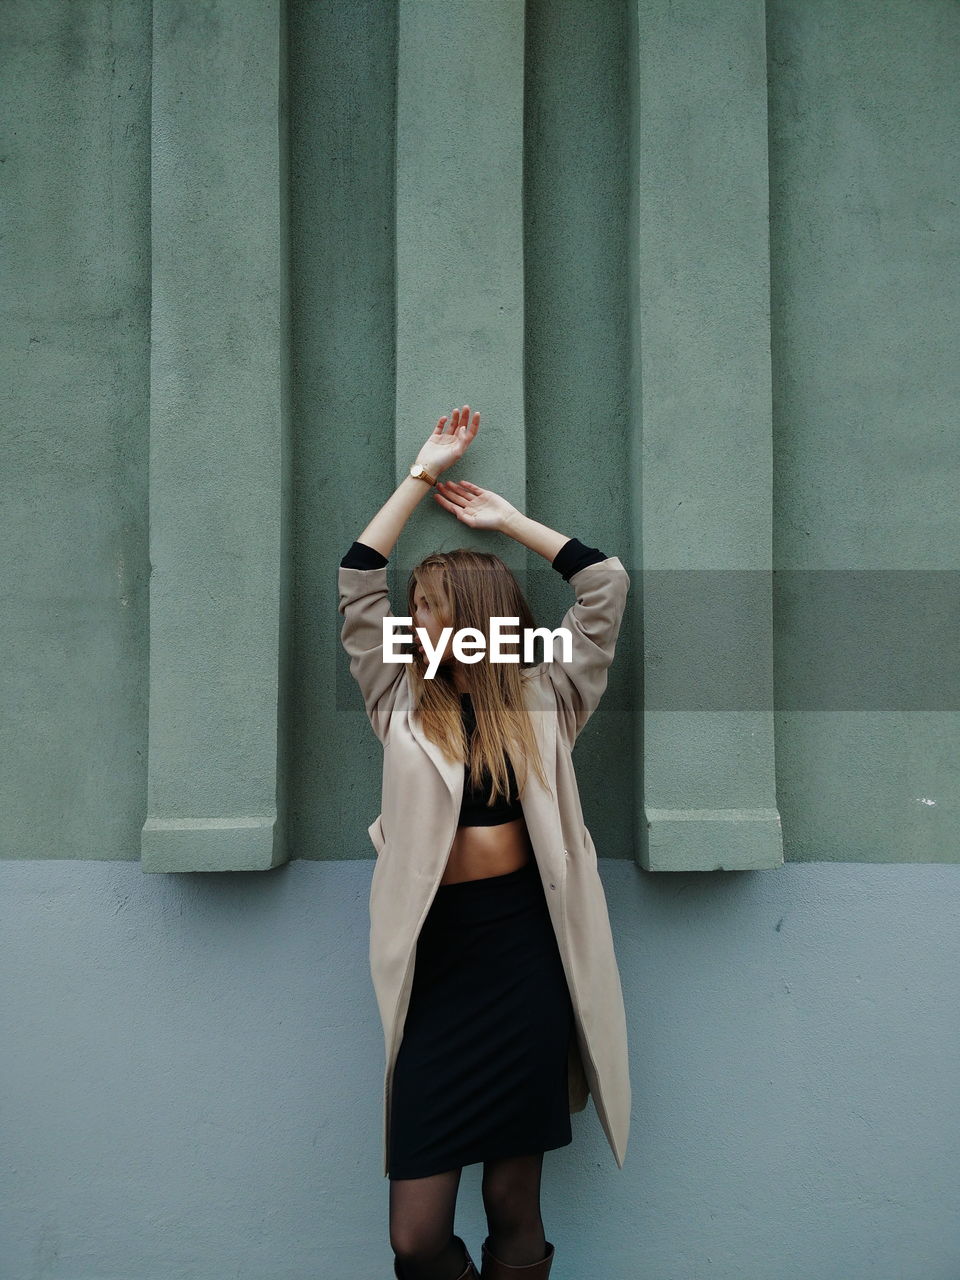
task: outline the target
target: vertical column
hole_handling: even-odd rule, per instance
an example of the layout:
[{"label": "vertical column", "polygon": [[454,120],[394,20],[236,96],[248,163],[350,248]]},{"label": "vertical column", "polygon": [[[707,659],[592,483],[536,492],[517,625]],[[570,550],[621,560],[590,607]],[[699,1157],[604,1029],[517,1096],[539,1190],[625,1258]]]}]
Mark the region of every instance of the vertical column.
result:
[{"label": "vertical column", "polygon": [[151,628],[148,815],[142,833],[142,865],[147,871],[260,869],[285,860],[277,827],[279,646],[285,604],[283,531],[288,443],[285,230],[285,20],[282,0],[239,5],[223,0],[188,5],[179,0],[153,0],[152,137],[152,301],[150,479]]},{"label": "vertical column", "polygon": [[639,844],[641,865],[651,870],[740,869],[780,866],[782,843],[775,793],[772,681],[772,445],[765,24],[762,0],[635,0],[631,13],[632,106],[631,279],[634,332],[634,461],[640,475],[634,546],[640,549],[644,645],[644,711],[642,729],[645,807]]},{"label": "vertical column", "polygon": [[[524,497],[522,172],[524,0],[399,0],[396,156],[396,477],[401,480],[440,415],[465,402],[481,411],[481,432],[465,459],[449,473],[497,490],[522,509]],[[422,505],[401,541],[403,564],[408,568],[435,545],[490,545],[431,501]],[[504,558],[523,549],[497,545]]]}]

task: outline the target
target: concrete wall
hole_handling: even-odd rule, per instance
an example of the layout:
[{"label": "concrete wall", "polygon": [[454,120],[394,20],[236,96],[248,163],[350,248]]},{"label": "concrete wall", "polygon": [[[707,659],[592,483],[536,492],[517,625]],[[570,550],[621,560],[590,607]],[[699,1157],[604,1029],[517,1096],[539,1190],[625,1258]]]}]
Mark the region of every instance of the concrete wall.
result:
[{"label": "concrete wall", "polygon": [[[823,572],[841,570],[848,587],[909,600],[888,631],[895,639],[919,612],[956,617],[952,570],[960,540],[955,492],[960,220],[956,217],[959,17],[950,0],[781,0],[725,6],[527,1],[523,74],[523,423],[503,424],[467,475],[489,484],[503,447],[520,468],[530,514],[622,556],[638,582],[661,535],[711,565],[706,529],[724,454],[746,463],[732,399],[763,368],[731,329],[732,366],[684,346],[679,370],[663,369],[672,332],[690,344],[699,318],[673,308],[681,287],[717,263],[670,238],[671,220],[651,205],[648,175],[671,159],[691,192],[683,228],[732,226],[731,252],[750,252],[758,182],[748,169],[740,206],[716,198],[716,171],[686,113],[704,110],[702,67],[720,14],[726,50],[768,73],[770,479],[760,487],[776,572],[772,657],[777,685],[803,696],[770,712],[785,866],[762,872],[648,874],[637,867],[637,832],[662,760],[644,757],[645,611],[627,618],[608,694],[576,751],[585,816],[600,853],[629,1018],[634,1105],[626,1167],[617,1171],[591,1107],[574,1118],[574,1145],[546,1157],[543,1209],[558,1276],[664,1280],[955,1280],[960,1271],[960,1068],[956,690],[943,670],[933,705],[885,694],[845,703],[823,665],[812,673],[805,610]],[[277,434],[263,437],[273,488],[235,468],[225,492],[210,473],[206,532],[234,529],[245,558],[258,554],[254,498],[275,494],[269,525],[282,524],[289,602],[277,616],[277,670],[253,674],[277,681],[276,751],[251,732],[258,786],[278,775],[287,864],[268,873],[145,875],[138,863],[157,722],[149,684],[160,650],[150,624],[151,573],[170,545],[149,460],[156,419],[156,283],[158,94],[156,26],[174,73],[177,32],[207,30],[223,67],[244,66],[243,25],[215,4],[40,0],[0,6],[6,290],[0,314],[0,576],[0,974],[0,1279],[18,1280],[273,1280],[390,1275],[386,1182],[378,1174],[382,1039],[367,968],[368,823],[377,813],[380,759],[338,646],[335,565],[406,462],[394,395],[411,377],[396,359],[396,236],[408,258],[415,230],[394,201],[398,41],[414,60],[403,4],[291,2],[280,33],[287,60],[272,83],[256,59],[258,93],[278,86],[277,123],[289,119],[289,281],[289,406],[276,382]],[[684,429],[670,397],[708,392],[713,378],[719,407],[680,440],[688,466],[662,470]],[[483,1233],[477,1167],[464,1172],[458,1227],[476,1253]],[[565,584],[531,566],[529,594],[544,619],[566,606]],[[260,440],[255,414],[218,432],[242,461]],[[676,96],[631,118],[642,68],[647,92],[662,74]],[[706,788],[741,771],[737,751],[696,764]],[[734,110],[717,135],[757,134],[737,75]],[[414,536],[447,547],[468,540],[431,512]],[[226,314],[223,341],[258,354],[257,328]],[[222,684],[242,716],[248,667],[229,666]],[[637,288],[660,268],[675,294],[640,289],[646,332],[637,331]],[[692,760],[706,737],[683,728],[668,743]],[[176,727],[190,732],[190,704],[165,700]],[[208,387],[194,353],[170,367]],[[254,162],[239,133],[222,144],[238,164]],[[649,378],[637,399],[638,342]],[[675,256],[652,262],[654,237]]]}]

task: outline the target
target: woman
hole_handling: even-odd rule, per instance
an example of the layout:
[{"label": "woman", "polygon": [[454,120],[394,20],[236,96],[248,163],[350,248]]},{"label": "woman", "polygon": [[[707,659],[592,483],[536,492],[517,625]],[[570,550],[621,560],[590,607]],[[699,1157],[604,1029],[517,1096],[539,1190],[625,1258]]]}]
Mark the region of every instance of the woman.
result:
[{"label": "woman", "polygon": [[[461,458],[478,432],[480,416],[466,406],[439,421],[405,478],[343,558],[339,571],[341,637],[374,731],[384,747],[382,812],[368,830],[378,855],[370,890],[371,970],[385,1033],[384,1126],[385,1173],[390,1177],[390,1234],[395,1274],[403,1280],[464,1280],[478,1275],[463,1241],[452,1231],[462,1165],[482,1161],[488,1236],[482,1247],[483,1280],[546,1280],[555,1251],[544,1235],[539,1202],[543,1153],[571,1142],[570,1111],[583,1109],[589,1091],[621,1168],[629,1124],[630,1092],[622,995],[594,846],[583,821],[570,751],[605,688],[630,582],[621,562],[524,516],[500,496],[466,481],[441,483],[437,477]],[[430,489],[439,505],[469,527],[505,533],[546,558],[578,591],[562,623],[571,638],[572,655],[523,666],[523,648],[504,647],[520,661],[461,661],[451,641],[463,627],[488,635],[492,617],[519,618],[512,634],[534,625],[531,612],[512,573],[498,556],[462,549],[428,556],[410,573],[406,616],[421,630],[406,663],[387,660],[383,622],[392,616],[386,588],[386,562],[411,511]]]}]

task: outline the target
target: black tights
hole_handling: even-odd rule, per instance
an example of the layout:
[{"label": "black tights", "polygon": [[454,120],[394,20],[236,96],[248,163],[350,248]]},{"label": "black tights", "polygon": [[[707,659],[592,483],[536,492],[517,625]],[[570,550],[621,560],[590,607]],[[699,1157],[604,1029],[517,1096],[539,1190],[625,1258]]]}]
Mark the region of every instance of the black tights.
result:
[{"label": "black tights", "polygon": [[[454,1237],[454,1216],[462,1169],[457,1169],[423,1178],[390,1180],[390,1240],[403,1280],[458,1280],[466,1267],[466,1260]],[[509,1266],[523,1266],[539,1262],[547,1252],[540,1210],[540,1185],[543,1157],[542,1153],[484,1162],[482,1192],[491,1252]]]}]

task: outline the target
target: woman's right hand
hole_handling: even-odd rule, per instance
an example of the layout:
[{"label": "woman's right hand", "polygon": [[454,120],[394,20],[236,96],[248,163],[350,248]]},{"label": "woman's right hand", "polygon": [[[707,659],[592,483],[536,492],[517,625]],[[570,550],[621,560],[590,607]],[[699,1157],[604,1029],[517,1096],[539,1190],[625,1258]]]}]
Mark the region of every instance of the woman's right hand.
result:
[{"label": "woman's right hand", "polygon": [[419,451],[415,460],[420,463],[433,475],[437,476],[454,464],[463,456],[479,429],[480,414],[476,411],[471,425],[469,405],[456,409],[448,416],[441,417],[436,427]]},{"label": "woman's right hand", "polygon": [[438,482],[434,492],[435,500],[470,528],[503,531],[511,517],[518,514],[517,509],[507,500],[493,491],[481,488],[466,480]]}]

